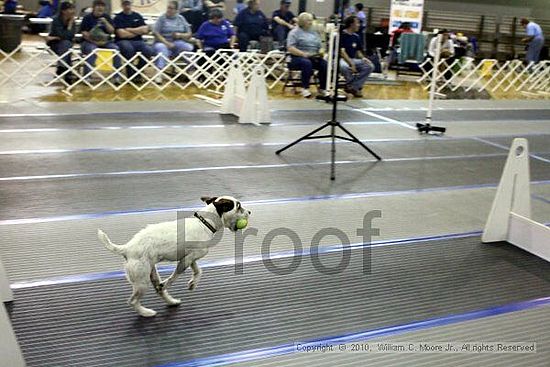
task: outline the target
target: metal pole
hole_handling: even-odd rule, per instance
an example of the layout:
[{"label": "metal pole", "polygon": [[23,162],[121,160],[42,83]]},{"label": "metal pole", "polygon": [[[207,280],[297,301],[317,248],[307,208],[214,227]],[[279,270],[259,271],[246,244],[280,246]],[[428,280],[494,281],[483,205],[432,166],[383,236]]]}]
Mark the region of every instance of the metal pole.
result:
[{"label": "metal pole", "polygon": [[432,76],[429,95],[429,102],[427,114],[426,119],[426,123],[430,124],[432,119],[432,113],[434,100],[435,96],[436,84],[438,76],[438,66],[440,60],[441,44],[442,35],[440,33],[437,37],[437,41],[436,49],[434,57],[434,63],[432,72]]}]

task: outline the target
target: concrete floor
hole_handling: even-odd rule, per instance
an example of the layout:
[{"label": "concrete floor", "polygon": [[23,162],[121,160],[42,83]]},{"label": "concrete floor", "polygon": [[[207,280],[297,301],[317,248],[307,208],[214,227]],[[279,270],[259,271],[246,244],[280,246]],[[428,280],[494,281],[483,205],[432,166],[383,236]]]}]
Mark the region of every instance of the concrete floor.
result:
[{"label": "concrete floor", "polygon": [[[273,126],[243,126],[228,118],[221,118],[214,107],[201,101],[189,101],[84,103],[31,102],[25,100],[10,105],[0,104],[0,208],[0,255],[15,288],[40,288],[42,284],[61,279],[74,283],[80,275],[103,274],[120,270],[121,259],[108,252],[98,243],[95,233],[99,226],[120,244],[146,224],[175,219],[176,209],[190,211],[200,205],[199,196],[229,194],[238,197],[253,210],[251,225],[259,230],[258,239],[276,227],[288,227],[300,236],[306,249],[317,230],[328,227],[339,227],[355,244],[361,241],[356,232],[365,214],[372,210],[381,210],[382,218],[375,220],[381,232],[374,241],[392,241],[454,234],[475,235],[482,231],[505,161],[508,147],[513,137],[526,136],[531,146],[532,203],[534,220],[550,223],[550,109],[545,101],[442,101],[437,103],[434,123],[449,127],[445,137],[419,136],[412,125],[425,114],[425,101],[354,100],[341,107],[340,120],[385,159],[377,164],[372,157],[352,144],[342,143],[337,145],[337,181],[329,181],[330,145],[310,141],[276,157],[274,151],[328,119],[330,106],[324,103],[298,100],[273,101]],[[500,325],[524,325],[532,328],[537,317],[547,317],[548,306],[540,310],[475,321],[478,332],[465,334],[469,324],[458,324],[454,330],[430,328],[431,338],[497,338]],[[204,282],[208,282],[208,269],[223,261],[234,261],[232,238],[227,237],[202,261],[206,267]],[[313,357],[294,354],[279,360],[265,360],[266,365],[322,365]],[[252,258],[261,254],[261,241],[249,237],[243,250],[244,256]],[[445,357],[419,356],[418,365],[452,365]],[[410,359],[396,356],[372,360],[380,365],[410,365]],[[489,360],[470,357],[463,365],[506,365],[500,357]],[[293,249],[281,236],[273,242],[272,252],[282,253]],[[526,360],[514,359],[516,366],[543,365],[538,355]],[[351,356],[341,361],[351,365],[365,365]],[[548,341],[534,332],[531,336],[548,347]],[[322,247],[335,245],[332,240],[321,242]],[[520,337],[508,326],[510,338]],[[410,338],[423,338],[422,334],[409,334]],[[482,334],[483,322],[491,323]]]}]

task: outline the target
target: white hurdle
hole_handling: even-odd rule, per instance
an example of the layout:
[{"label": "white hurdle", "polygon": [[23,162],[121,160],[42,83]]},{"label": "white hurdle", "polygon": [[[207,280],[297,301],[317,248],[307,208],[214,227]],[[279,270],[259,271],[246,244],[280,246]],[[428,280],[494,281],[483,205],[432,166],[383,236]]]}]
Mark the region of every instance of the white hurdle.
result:
[{"label": "white hurdle", "polygon": [[6,308],[5,308],[3,303],[13,301],[13,295],[6,272],[0,258],[0,355],[2,359],[1,366],[20,367],[24,367],[25,363],[8,315]]},{"label": "white hurdle", "polygon": [[515,138],[512,144],[503,172],[482,237],[483,243],[502,241],[506,241],[545,260],[550,262],[550,228],[531,219],[529,156],[527,139]]}]

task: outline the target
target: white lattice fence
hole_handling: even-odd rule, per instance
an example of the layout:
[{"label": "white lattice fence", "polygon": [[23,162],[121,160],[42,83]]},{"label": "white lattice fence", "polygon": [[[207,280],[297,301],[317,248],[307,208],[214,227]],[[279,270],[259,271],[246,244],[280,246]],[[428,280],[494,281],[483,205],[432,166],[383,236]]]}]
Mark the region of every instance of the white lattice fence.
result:
[{"label": "white lattice fence", "polygon": [[[518,92],[535,93],[546,97],[550,90],[550,61],[526,64],[520,60],[512,60],[504,62],[499,62],[494,59],[486,59],[478,61],[468,57],[453,61],[450,65],[445,59],[439,61],[437,67],[439,71],[436,82],[436,92],[443,93],[448,90],[455,91],[460,88],[466,91],[475,90],[479,92],[483,91],[494,92]],[[427,60],[419,66],[424,74],[416,81],[422,84],[426,90],[430,88],[432,77],[431,71],[434,66],[432,60]]]},{"label": "white lattice fence", "polygon": [[[78,49],[72,49],[64,55],[58,56],[48,48],[27,47],[21,46],[9,54],[0,50],[0,87],[10,87],[23,88],[29,85],[39,85],[44,86],[61,85],[64,92],[70,94],[73,89],[84,86],[92,90],[107,86],[116,91],[128,86],[140,91],[148,87],[153,87],[161,91],[173,86],[183,89],[193,86],[218,92],[222,90],[232,63],[238,63],[243,71],[246,83],[250,81],[253,70],[258,66],[264,66],[268,88],[272,89],[287,73],[285,54],[278,51],[272,51],[266,54],[255,52],[239,52],[235,50],[218,50],[210,56],[203,52],[184,52],[174,58],[165,60],[167,65],[162,71],[155,67],[156,60],[165,56],[159,54],[149,60],[139,53],[130,59],[125,59],[118,51],[106,49],[97,49],[93,51],[97,60],[87,73],[84,67],[90,56],[83,56]],[[56,76],[56,67],[58,63],[66,69],[62,74]],[[116,56],[121,59],[120,67],[115,68],[113,62]],[[63,60],[69,54],[73,62],[68,66]],[[69,84],[64,77],[70,74],[74,80]],[[132,68],[134,72],[129,78],[126,73],[127,68]],[[143,66],[138,66],[139,61],[143,61]],[[158,77],[162,77],[162,82],[158,82]]]}]

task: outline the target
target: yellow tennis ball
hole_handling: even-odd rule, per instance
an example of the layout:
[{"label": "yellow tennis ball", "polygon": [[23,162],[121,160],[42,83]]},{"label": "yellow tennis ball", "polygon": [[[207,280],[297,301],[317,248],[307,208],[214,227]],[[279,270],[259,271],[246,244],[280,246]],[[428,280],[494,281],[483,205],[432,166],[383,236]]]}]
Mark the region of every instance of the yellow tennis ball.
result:
[{"label": "yellow tennis ball", "polygon": [[237,229],[244,229],[248,224],[248,223],[247,219],[243,218],[239,218],[241,219],[238,219],[236,225]]}]

